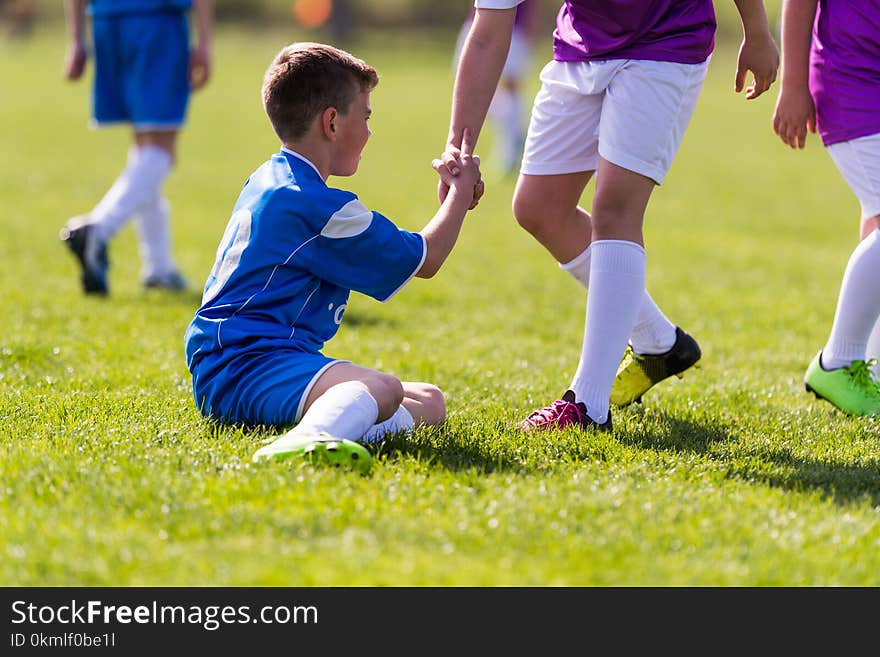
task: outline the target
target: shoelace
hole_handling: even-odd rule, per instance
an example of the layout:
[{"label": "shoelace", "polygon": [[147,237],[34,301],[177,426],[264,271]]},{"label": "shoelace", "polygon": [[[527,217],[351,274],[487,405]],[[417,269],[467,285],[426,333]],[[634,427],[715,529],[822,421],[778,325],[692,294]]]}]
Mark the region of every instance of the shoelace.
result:
[{"label": "shoelace", "polygon": [[583,414],[577,404],[562,400],[557,400],[548,406],[538,410],[534,411],[527,417],[526,422],[531,425],[548,424],[555,421],[560,426],[564,426],[572,422],[578,423],[582,423],[583,418]]},{"label": "shoelace", "polygon": [[874,380],[870,368],[877,364],[877,360],[873,358],[866,361],[856,360],[848,368],[852,383],[857,389],[867,391],[869,395],[876,398],[880,398],[880,387],[878,387],[878,382]]}]

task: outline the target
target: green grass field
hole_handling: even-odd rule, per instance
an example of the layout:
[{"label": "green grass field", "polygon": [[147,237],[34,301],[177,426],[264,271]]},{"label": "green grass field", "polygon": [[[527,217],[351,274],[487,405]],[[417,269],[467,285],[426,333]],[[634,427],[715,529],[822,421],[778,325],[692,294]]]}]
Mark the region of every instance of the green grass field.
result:
[{"label": "green grass field", "polygon": [[[735,48],[720,43],[694,119],[667,181],[652,198],[646,225],[649,290],[669,317],[697,337],[703,348],[702,368],[660,385],[638,406],[616,412],[614,435],[520,434],[512,427],[523,415],[562,393],[578,363],[584,315],[584,293],[510,216],[511,180],[500,180],[490,161],[491,128],[480,138],[488,189],[443,271],[433,281],[415,280],[387,305],[354,293],[341,331],[325,351],[412,380],[431,380],[448,393],[448,426],[384,444],[369,478],[299,463],[251,465],[250,456],[268,434],[215,426],[199,418],[193,400],[181,340],[200,296],[142,292],[133,225],[112,242],[111,298],[84,298],[74,260],[57,238],[62,223],[95,203],[121,168],[129,136],[124,129],[87,130],[89,79],[71,85],[60,78],[64,38],[59,28],[23,42],[0,42],[0,261],[0,585],[556,586],[877,586],[880,582],[880,421],[847,417],[803,392],[802,373],[827,336],[845,263],[858,237],[858,205],[815,136],[796,154],[776,140],[769,125],[777,89],[751,103],[732,92]],[[189,126],[181,137],[178,165],[168,184],[178,262],[199,290],[243,180],[278,147],[258,98],[263,71],[278,48],[302,34],[218,32],[214,80],[193,99]],[[451,40],[395,41],[368,39],[354,51],[375,65],[383,78],[372,99],[374,134],[355,178],[334,180],[408,229],[419,230],[435,211],[435,179],[429,163],[445,142],[451,86]]]}]

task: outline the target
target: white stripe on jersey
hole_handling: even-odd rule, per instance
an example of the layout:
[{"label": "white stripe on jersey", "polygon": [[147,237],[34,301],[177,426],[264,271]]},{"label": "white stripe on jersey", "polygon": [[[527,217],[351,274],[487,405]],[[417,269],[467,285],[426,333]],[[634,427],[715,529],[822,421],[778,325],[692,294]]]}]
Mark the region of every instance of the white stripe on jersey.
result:
[{"label": "white stripe on jersey", "polygon": [[373,220],[373,213],[357,199],[352,199],[332,215],[321,232],[322,236],[333,239],[339,239],[353,237],[362,233],[368,229]]}]

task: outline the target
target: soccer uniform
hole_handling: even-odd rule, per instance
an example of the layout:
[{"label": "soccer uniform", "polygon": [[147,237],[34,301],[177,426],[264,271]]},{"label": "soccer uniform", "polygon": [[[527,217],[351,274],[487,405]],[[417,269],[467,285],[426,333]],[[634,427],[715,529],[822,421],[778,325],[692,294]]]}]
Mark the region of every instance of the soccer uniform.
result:
[{"label": "soccer uniform", "polygon": [[835,163],[860,201],[864,218],[880,215],[880,38],[880,0],[865,0],[858,2],[835,0],[819,0],[811,47],[809,85],[816,109],[817,131]]},{"label": "soccer uniform", "polygon": [[177,129],[184,124],[190,93],[188,74],[189,62],[189,13],[192,0],[91,0],[87,9],[92,18],[95,65],[95,76],[93,90],[93,123],[99,126],[123,122],[131,123],[136,130],[158,130]]},{"label": "soccer uniform", "polygon": [[427,254],[422,235],[397,228],[387,217],[366,208],[352,192],[328,187],[311,162],[284,148],[254,172],[244,186],[217,251],[215,263],[204,289],[202,304],[188,328],[184,340],[188,368],[192,374],[195,402],[203,414],[226,422],[283,426],[299,421],[310,388],[325,369],[337,361],[320,353],[325,343],[337,333],[352,289],[385,302],[415,275]]},{"label": "soccer uniform", "polygon": [[[716,23],[712,0],[566,0],[559,11],[553,42],[554,57],[540,73],[542,85],[534,103],[521,170],[524,174],[547,175],[596,170],[599,157],[662,183],[676,153],[696,105],[714,45]],[[521,0],[475,0],[476,8],[508,8],[518,5]]]}]

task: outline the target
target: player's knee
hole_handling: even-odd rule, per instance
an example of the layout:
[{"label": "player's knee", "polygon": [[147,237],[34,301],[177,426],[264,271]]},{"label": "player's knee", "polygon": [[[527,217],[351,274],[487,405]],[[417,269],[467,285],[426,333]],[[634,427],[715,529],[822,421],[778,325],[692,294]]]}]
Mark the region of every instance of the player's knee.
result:
[{"label": "player's knee", "polygon": [[376,400],[379,412],[379,421],[386,419],[392,415],[399,407],[403,401],[404,391],[401,381],[396,377],[389,374],[379,373],[372,385],[370,386]]},{"label": "player's knee", "polygon": [[422,420],[426,425],[438,425],[444,423],[446,416],[446,408],[445,397],[442,391],[434,385],[427,385],[424,390],[423,404],[424,410]]},{"label": "player's knee", "polygon": [[514,196],[512,203],[512,212],[518,224],[524,229],[531,234],[540,233],[546,216],[539,204],[533,197],[517,192]]}]

